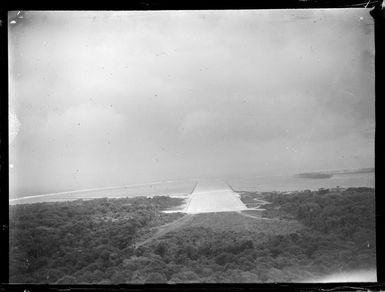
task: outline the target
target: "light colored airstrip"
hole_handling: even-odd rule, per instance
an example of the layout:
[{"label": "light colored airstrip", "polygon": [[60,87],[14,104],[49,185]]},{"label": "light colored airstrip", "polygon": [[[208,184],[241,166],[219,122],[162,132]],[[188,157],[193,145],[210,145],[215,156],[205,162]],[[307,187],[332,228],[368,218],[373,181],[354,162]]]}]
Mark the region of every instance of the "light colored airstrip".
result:
[{"label": "light colored airstrip", "polygon": [[232,212],[237,211],[246,210],[247,208],[240,199],[238,194],[234,193],[229,187],[226,183],[219,181],[213,181],[209,182],[199,182],[194,191],[190,196],[183,212],[190,214],[204,213],[217,212]]}]

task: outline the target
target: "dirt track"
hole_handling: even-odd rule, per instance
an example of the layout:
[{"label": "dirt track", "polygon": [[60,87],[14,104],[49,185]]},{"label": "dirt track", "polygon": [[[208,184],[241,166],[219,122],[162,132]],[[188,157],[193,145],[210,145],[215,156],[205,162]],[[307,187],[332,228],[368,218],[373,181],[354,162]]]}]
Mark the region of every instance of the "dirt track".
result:
[{"label": "dirt track", "polygon": [[164,235],[169,232],[179,228],[183,225],[187,223],[194,215],[190,214],[186,214],[186,215],[172,222],[158,227],[158,229],[156,233],[150,237],[145,240],[135,244],[135,247],[138,248],[138,247],[146,244],[153,240],[158,238]]}]

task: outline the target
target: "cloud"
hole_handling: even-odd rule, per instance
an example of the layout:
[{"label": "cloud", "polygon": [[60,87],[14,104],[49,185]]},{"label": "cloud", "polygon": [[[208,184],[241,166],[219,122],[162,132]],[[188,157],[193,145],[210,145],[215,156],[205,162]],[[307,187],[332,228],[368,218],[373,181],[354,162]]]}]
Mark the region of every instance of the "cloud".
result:
[{"label": "cloud", "polygon": [[374,116],[374,50],[372,21],[366,8],[354,10],[238,11],[168,11],[134,12],[25,12],[23,19],[9,27],[10,67],[10,105],[20,122],[20,129],[10,148],[10,160],[14,165],[11,176],[11,192],[16,194],[71,189],[82,185],[89,187],[192,176],[228,175],[328,168],[365,167],[373,164]]}]

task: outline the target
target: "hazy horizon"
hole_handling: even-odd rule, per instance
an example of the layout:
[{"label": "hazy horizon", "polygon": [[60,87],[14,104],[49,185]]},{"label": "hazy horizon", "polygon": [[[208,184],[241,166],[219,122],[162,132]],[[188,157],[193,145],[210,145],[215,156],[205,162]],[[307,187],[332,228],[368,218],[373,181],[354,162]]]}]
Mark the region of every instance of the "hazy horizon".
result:
[{"label": "hazy horizon", "polygon": [[374,92],[374,55],[373,22],[368,9],[327,9],[323,10],[171,11],[91,12],[23,12],[23,16],[9,25],[9,97],[11,138],[9,147],[10,167],[10,196],[46,193],[80,189],[125,185],[153,181],[197,178],[278,175],[320,170],[365,168],[374,166],[374,133],[375,129]]}]

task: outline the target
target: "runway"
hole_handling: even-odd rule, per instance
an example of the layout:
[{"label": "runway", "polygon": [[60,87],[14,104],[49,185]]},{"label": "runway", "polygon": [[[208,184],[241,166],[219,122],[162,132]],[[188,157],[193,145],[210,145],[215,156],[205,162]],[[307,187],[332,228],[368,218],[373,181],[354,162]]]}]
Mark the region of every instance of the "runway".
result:
[{"label": "runway", "polygon": [[234,193],[225,182],[219,181],[209,181],[205,182],[199,182],[194,191],[190,196],[186,205],[184,212],[190,214],[206,213],[215,212],[232,212],[237,211],[246,210],[247,208],[239,198],[238,194]]}]

